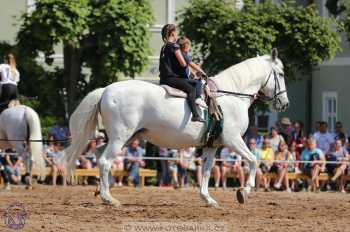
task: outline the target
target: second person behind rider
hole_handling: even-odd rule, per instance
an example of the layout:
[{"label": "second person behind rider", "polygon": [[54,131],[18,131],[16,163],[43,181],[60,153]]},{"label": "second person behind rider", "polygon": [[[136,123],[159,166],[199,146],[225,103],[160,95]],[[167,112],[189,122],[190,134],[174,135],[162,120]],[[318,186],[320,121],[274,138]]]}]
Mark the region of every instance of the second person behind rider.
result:
[{"label": "second person behind rider", "polygon": [[187,101],[192,114],[191,122],[192,121],[206,122],[199,114],[196,108],[195,101],[196,92],[194,87],[185,79],[180,76],[180,70],[187,66],[187,64],[180,50],[179,46],[176,42],[178,38],[177,37],[176,26],[172,24],[166,24],[162,29],[162,38],[165,44],[163,46],[161,50],[160,57],[159,65],[160,77],[160,84],[164,84],[179,89],[183,91],[187,94]]},{"label": "second person behind rider", "polygon": [[186,37],[182,37],[177,41],[180,46],[181,51],[185,61],[186,61],[187,66],[182,68],[180,73],[183,78],[187,79],[190,84],[195,88],[196,92],[196,97],[195,103],[200,106],[205,107],[207,107],[206,103],[201,98],[203,86],[202,81],[201,79],[190,78],[194,75],[191,75],[192,71],[198,73],[198,72],[203,75],[204,73],[198,65],[194,63],[190,57],[189,53],[190,47],[190,40]]}]

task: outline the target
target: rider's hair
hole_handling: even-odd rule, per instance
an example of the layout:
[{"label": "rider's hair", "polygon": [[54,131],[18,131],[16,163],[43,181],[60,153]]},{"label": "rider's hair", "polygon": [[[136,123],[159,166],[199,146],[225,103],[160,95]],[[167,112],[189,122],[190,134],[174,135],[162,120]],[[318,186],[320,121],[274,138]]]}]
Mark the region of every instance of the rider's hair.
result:
[{"label": "rider's hair", "polygon": [[176,31],[176,26],[173,24],[167,24],[165,25],[164,25],[161,32],[162,32],[162,39],[165,44],[167,42],[169,37],[172,32]]},{"label": "rider's hair", "polygon": [[14,55],[10,53],[9,53],[5,55],[4,58],[5,63],[7,63],[10,67],[11,72],[12,74],[12,78],[15,78],[16,74],[16,63]]},{"label": "rider's hair", "polygon": [[182,50],[184,49],[186,45],[190,45],[190,41],[187,37],[183,36],[179,38],[178,43],[180,46],[181,50]]}]

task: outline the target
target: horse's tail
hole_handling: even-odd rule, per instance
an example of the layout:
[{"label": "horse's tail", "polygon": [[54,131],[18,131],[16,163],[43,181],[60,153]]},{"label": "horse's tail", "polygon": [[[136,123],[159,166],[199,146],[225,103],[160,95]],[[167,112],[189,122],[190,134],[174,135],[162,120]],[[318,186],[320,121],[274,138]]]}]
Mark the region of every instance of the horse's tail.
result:
[{"label": "horse's tail", "polygon": [[31,155],[32,160],[35,167],[38,172],[39,176],[44,177],[45,175],[45,163],[43,155],[43,148],[42,137],[40,120],[38,114],[32,109],[28,107],[26,107],[25,115],[29,131],[29,144]]},{"label": "horse's tail", "polygon": [[66,165],[67,171],[70,175],[75,168],[75,166],[77,157],[83,153],[89,143],[89,139],[93,138],[96,130],[98,120],[99,108],[99,103],[104,90],[104,88],[100,88],[93,91],[86,96],[79,105],[70,117],[70,121],[69,125],[72,138],[70,146],[65,149],[64,155],[61,159],[62,163]]}]

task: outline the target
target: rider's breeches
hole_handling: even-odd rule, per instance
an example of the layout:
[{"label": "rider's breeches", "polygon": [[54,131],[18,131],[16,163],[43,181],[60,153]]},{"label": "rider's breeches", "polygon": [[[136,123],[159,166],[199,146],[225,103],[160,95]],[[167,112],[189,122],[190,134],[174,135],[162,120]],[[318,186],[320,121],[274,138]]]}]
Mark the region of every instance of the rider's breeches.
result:
[{"label": "rider's breeches", "polygon": [[187,95],[187,100],[191,111],[194,117],[199,115],[196,109],[195,100],[196,95],[196,91],[195,89],[186,79],[173,77],[169,77],[161,81],[160,85],[161,84],[169,85],[171,87],[184,91]]}]

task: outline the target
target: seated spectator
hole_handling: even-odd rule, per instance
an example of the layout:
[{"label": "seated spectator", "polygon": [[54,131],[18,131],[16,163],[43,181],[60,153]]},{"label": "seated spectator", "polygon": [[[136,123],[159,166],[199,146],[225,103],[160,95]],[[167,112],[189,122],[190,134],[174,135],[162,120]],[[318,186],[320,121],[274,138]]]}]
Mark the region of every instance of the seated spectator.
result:
[{"label": "seated spectator", "polygon": [[4,188],[5,191],[10,190],[11,186],[10,188],[10,181],[6,172],[5,171],[5,165],[6,161],[4,157],[4,153],[3,155],[2,150],[0,150],[1,154],[0,155],[0,174],[3,180],[5,185]]},{"label": "seated spectator", "polygon": [[269,135],[270,143],[270,147],[272,148],[273,152],[276,152],[278,150],[278,146],[281,141],[284,141],[284,139],[278,132],[276,127],[274,125],[272,128],[271,126],[270,133],[270,137]]},{"label": "seated spectator", "polygon": [[49,136],[53,136],[54,140],[58,140],[61,146],[66,146],[68,141],[64,141],[66,140],[70,137],[70,133],[68,128],[69,127],[65,126],[65,122],[63,118],[61,116],[51,128],[49,128]]},{"label": "seated spectator", "polygon": [[[170,186],[170,183],[171,179],[169,175],[170,171],[169,168],[169,164],[168,160],[160,160],[160,177],[159,175],[160,182],[159,180],[160,184],[161,187],[165,187]],[[169,158],[170,153],[167,148],[159,148],[159,157],[165,158]]]},{"label": "seated spectator", "polygon": [[5,188],[6,190],[10,190],[10,184],[19,184],[21,180],[20,170],[20,166],[22,161],[21,159],[15,151],[11,149],[7,149],[5,152],[3,159],[4,170],[5,180],[7,180],[7,182]]},{"label": "seated spectator", "polygon": [[133,140],[129,146],[128,146],[126,155],[127,159],[126,169],[128,170],[128,181],[131,182],[137,187],[139,186],[139,172],[140,168],[145,166],[145,163],[142,158],[143,157],[145,153],[144,149],[140,146],[140,141],[137,139]]},{"label": "seated spectator", "polygon": [[[274,157],[274,152],[270,146],[270,139],[268,138],[264,138],[263,145],[259,152],[260,152],[260,162],[259,167],[261,170],[263,174],[267,173],[270,172],[275,156]],[[270,183],[270,178],[266,177],[263,175],[263,177],[264,187],[265,191],[270,191],[270,187],[269,189]]]},{"label": "seated spectator", "polygon": [[233,149],[229,148],[224,148],[221,152],[221,159],[223,160],[222,165],[222,180],[223,190],[227,189],[227,175],[230,174],[235,174],[238,179],[240,183],[240,187],[244,188],[245,180],[244,171],[242,167],[242,159],[240,155],[236,153]]},{"label": "seated spectator", "polygon": [[45,150],[45,154],[44,158],[47,164],[47,166],[52,167],[52,185],[56,187],[57,178],[58,174],[62,176],[62,185],[66,187],[66,174],[67,176],[66,170],[64,165],[59,162],[59,158],[63,155],[62,150],[63,150],[61,146],[56,142],[52,142],[52,136],[49,136],[49,141],[51,140]]},{"label": "seated spectator", "polygon": [[172,182],[174,188],[177,189],[180,187],[178,179],[178,170],[179,158],[178,151],[174,149],[170,149],[168,152],[168,156],[171,158],[173,158],[176,160],[169,160],[168,162],[169,170],[171,174]]},{"label": "seated spectator", "polygon": [[[123,149],[123,150],[116,158],[113,162],[111,167],[112,171],[117,171],[121,172],[124,171],[124,162],[126,151],[128,149]],[[116,178],[116,182],[117,186],[121,187],[123,184],[123,176],[117,176]]]},{"label": "seated spectator", "polygon": [[[219,157],[215,157],[215,158],[212,165],[212,171],[211,171],[213,175],[215,183],[214,185],[216,190],[218,187],[219,189],[221,176],[221,170],[222,162],[223,161],[217,160],[221,158]],[[216,154],[215,156],[217,156]]]},{"label": "seated spectator", "polygon": [[277,177],[275,181],[274,188],[279,189],[281,188],[282,184],[283,183],[287,192],[291,192],[289,185],[288,173],[288,169],[289,163],[285,162],[288,161],[293,161],[293,159],[292,155],[288,150],[288,148],[286,142],[282,141],[281,141],[279,145],[277,153],[275,155],[275,160],[278,161],[273,164],[273,166],[272,171],[276,173],[277,173]]},{"label": "seated spectator", "polygon": [[[84,169],[91,169],[96,167],[97,166],[97,162],[96,153],[97,149],[96,144],[96,140],[94,139],[90,141],[87,148],[84,153],[79,156],[79,168]],[[83,182],[83,185],[88,185],[88,178],[87,176],[83,176],[82,178]]]},{"label": "seated spectator", "polygon": [[[296,121],[293,126],[292,138],[292,142],[296,142],[297,150],[299,153],[300,155],[304,148],[305,140],[306,140],[304,131],[303,130],[303,123],[299,121]],[[288,144],[291,145],[291,143]]]},{"label": "seated spectator", "polygon": [[260,163],[260,152],[257,148],[256,140],[253,138],[252,137],[249,141],[248,145],[251,152],[255,155],[256,159],[258,162],[258,166],[256,172],[256,191],[259,191],[260,186],[263,181],[263,174],[261,168],[259,167]]},{"label": "seated spectator", "polygon": [[257,127],[254,125],[250,125],[250,126],[247,133],[246,134],[244,138],[245,142],[245,143],[249,145],[249,141],[252,139],[255,139],[256,143],[256,145],[259,149],[262,145],[263,140],[263,136],[259,134],[258,135]]},{"label": "seated spectator", "polygon": [[179,150],[178,155],[179,159],[178,164],[178,172],[180,176],[180,186],[183,187],[188,187],[188,185],[185,181],[188,177],[188,172],[196,173],[196,167],[194,162],[195,158],[194,148],[190,147],[186,147],[188,148],[181,149]]},{"label": "seated spectator", "polygon": [[301,159],[303,161],[307,161],[303,166],[303,173],[311,178],[311,183],[310,190],[313,191],[319,192],[320,191],[319,184],[319,176],[320,172],[325,170],[325,157],[321,149],[317,148],[316,145],[316,140],[313,138],[309,138],[307,141],[307,148],[302,152]]},{"label": "seated spectator", "polygon": [[[301,159],[301,155],[300,155],[297,142],[294,140],[290,143],[289,150],[292,156],[292,160],[296,161],[300,161]],[[293,163],[289,163],[288,166],[288,172],[302,173],[301,169],[301,165],[299,162],[295,162]],[[294,179],[296,180],[292,180],[291,184],[291,188],[294,192],[299,186],[299,184],[302,184],[302,180],[298,179]]]},{"label": "seated spectator", "polygon": [[343,148],[342,144],[342,140],[340,138],[336,140],[335,145],[335,151],[330,155],[330,159],[328,160],[343,162],[339,164],[335,164],[327,165],[327,168],[329,168],[331,173],[329,174],[334,174],[334,175],[331,179],[331,181],[335,181],[339,179],[338,184],[338,185],[340,192],[345,193],[345,185],[343,177],[346,173],[347,169],[347,162],[345,161],[349,161],[349,155],[347,151]]}]

